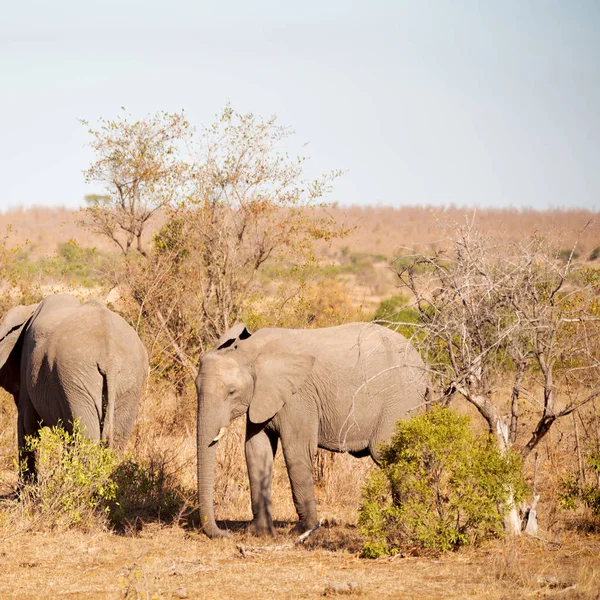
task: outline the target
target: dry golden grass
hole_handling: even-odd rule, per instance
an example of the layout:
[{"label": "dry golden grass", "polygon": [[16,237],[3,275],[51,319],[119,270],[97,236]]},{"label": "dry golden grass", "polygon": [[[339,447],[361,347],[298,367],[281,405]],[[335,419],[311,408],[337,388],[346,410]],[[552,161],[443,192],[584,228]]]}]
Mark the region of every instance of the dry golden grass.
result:
[{"label": "dry golden grass", "polygon": [[[600,245],[600,214],[584,210],[562,210],[544,211],[505,209],[470,210],[454,208],[412,207],[335,207],[328,210],[337,223],[351,230],[349,236],[317,244],[317,253],[324,263],[341,264],[348,253],[373,255],[365,258],[369,265],[336,276],[336,281],[327,282],[333,285],[342,285],[354,311],[371,314],[382,299],[396,293],[398,281],[396,273],[389,265],[390,260],[412,248],[427,252],[447,247],[447,235],[455,226],[464,224],[467,218],[474,219],[482,234],[500,235],[516,240],[536,232],[552,235],[558,249],[569,252],[578,239],[577,253],[583,258],[588,258],[592,250]],[[94,234],[78,224],[82,217],[81,211],[74,211],[63,208],[37,208],[26,210],[14,210],[0,214],[0,235],[6,234],[9,247],[19,247],[29,261],[55,256],[59,244],[73,239],[85,248],[94,247],[105,253],[116,253],[117,249],[107,238]],[[39,281],[40,289],[48,293],[68,291],[68,277],[60,280]],[[161,217],[157,216],[149,225],[145,237],[147,241],[161,225]],[[90,294],[90,290],[82,289],[78,293]],[[376,256],[383,257],[382,261],[372,260]]]},{"label": "dry golden grass", "polygon": [[[409,557],[371,561],[358,558],[353,551],[354,530],[346,526],[324,527],[308,546],[289,547],[293,541],[286,528],[282,528],[276,541],[264,541],[236,532],[227,540],[212,541],[194,532],[178,527],[150,526],[135,536],[122,536],[106,533],[86,535],[76,532],[54,535],[30,533],[0,540],[0,590],[1,598],[71,597],[84,598],[249,598],[317,598],[347,590],[350,596],[365,598],[385,598],[430,599],[465,598],[499,600],[521,598],[595,599],[600,597],[600,565],[598,559],[598,539],[570,537],[555,545],[528,538],[491,543],[482,548],[438,557]],[[246,550],[243,555],[238,548],[241,544]]]},{"label": "dry golden grass", "polygon": [[[494,235],[501,232],[512,240],[538,232],[552,233],[552,237],[561,243],[561,248],[570,249],[579,237],[580,242],[579,253],[586,257],[600,242],[600,230],[599,213],[585,210],[559,210],[545,211],[509,209],[477,209],[422,207],[354,207],[338,208],[331,212],[337,221],[349,227],[359,227],[352,235],[345,239],[334,241],[334,249],[347,245],[354,251],[382,254],[390,258],[402,248],[417,246],[421,251],[425,248],[436,249],[445,247],[443,228],[455,225],[464,225],[467,218],[474,219],[477,227],[485,235]],[[582,233],[583,228],[591,221],[595,221]]]},{"label": "dry golden grass", "polygon": [[[474,209],[423,207],[360,207],[354,206],[328,209],[336,222],[355,229],[348,237],[333,241],[331,249],[327,245],[322,245],[322,254],[336,253],[346,245],[356,252],[367,252],[373,254],[382,254],[389,258],[395,255],[399,249],[414,246],[436,248],[444,245],[443,225],[464,224],[466,218],[473,218],[483,234],[495,234],[502,231],[512,238],[516,238],[538,232],[553,232],[553,237],[560,241],[562,248],[570,249],[580,237],[580,255],[587,256],[600,242],[600,224],[599,213],[586,210],[558,210],[546,211],[507,209]],[[4,232],[9,224],[13,227],[8,239],[12,245],[24,245],[27,241],[32,259],[53,254],[58,243],[74,239],[84,247],[94,246],[101,250],[114,251],[115,247],[105,238],[92,234],[76,224],[81,217],[81,212],[60,208],[47,208],[38,207],[26,210],[19,209],[0,214],[0,232]],[[160,220],[154,220],[146,235],[151,235],[159,225]],[[581,232],[588,222],[595,220],[582,235]]]}]

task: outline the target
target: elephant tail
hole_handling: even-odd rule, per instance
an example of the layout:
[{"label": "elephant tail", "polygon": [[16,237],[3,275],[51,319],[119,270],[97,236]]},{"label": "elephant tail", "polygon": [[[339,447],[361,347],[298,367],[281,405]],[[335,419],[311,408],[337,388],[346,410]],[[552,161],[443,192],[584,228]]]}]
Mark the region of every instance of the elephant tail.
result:
[{"label": "elephant tail", "polygon": [[113,447],[115,442],[114,438],[115,426],[116,383],[114,373],[114,369],[109,368],[104,370],[99,364],[98,369],[103,377],[102,404],[101,427],[101,439],[107,442],[108,446]]}]

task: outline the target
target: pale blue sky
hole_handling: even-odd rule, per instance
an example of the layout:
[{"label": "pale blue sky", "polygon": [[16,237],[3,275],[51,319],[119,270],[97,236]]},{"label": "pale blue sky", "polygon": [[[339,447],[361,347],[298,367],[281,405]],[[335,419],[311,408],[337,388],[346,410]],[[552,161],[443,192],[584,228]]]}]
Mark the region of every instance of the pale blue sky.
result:
[{"label": "pale blue sky", "polygon": [[281,123],[294,128],[297,142],[307,142],[311,174],[339,168],[347,171],[330,198],[344,204],[453,204],[470,206],[583,207],[600,211],[600,1],[395,1],[305,0],[293,3],[282,1],[139,1],[23,0],[4,4],[0,24],[0,209],[33,204],[79,206],[88,189],[81,173],[93,157],[85,146],[88,134],[76,119],[114,118],[122,105],[136,118],[158,110],[185,110],[194,125],[208,124],[228,101],[237,110],[279,116]]}]

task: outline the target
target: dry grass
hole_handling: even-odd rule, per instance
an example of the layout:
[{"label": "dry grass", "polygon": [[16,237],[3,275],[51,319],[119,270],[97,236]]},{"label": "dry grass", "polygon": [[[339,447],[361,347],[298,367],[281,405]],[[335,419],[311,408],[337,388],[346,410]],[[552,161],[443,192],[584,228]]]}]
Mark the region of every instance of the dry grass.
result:
[{"label": "dry grass", "polygon": [[[353,207],[339,208],[333,211],[336,221],[343,222],[347,227],[359,227],[349,238],[334,241],[334,249],[346,245],[358,252],[380,253],[388,257],[395,255],[399,249],[417,245],[421,248],[437,249],[445,247],[442,230],[444,226],[463,225],[466,218],[474,219],[476,225],[483,235],[493,235],[503,232],[509,239],[517,239],[538,232],[552,233],[552,237],[561,243],[561,247],[570,249],[579,237],[581,256],[587,256],[600,242],[600,224],[598,220],[598,213],[585,210],[563,210],[541,211],[529,209],[478,209],[423,207]],[[582,229],[591,221],[595,221],[582,233]]]},{"label": "dry grass", "polygon": [[[448,229],[464,224],[466,218],[473,219],[483,235],[501,234],[504,238],[516,240],[540,231],[553,237],[558,250],[570,251],[578,239],[577,253],[583,258],[588,258],[593,249],[600,246],[600,221],[598,213],[582,210],[562,210],[546,211],[503,209],[469,210],[456,208],[412,207],[335,207],[328,210],[337,223],[352,230],[347,237],[317,244],[317,253],[325,264],[343,265],[347,260],[348,251],[357,255],[364,255],[367,264],[335,276],[337,281],[328,280],[329,275],[325,274],[325,284],[332,286],[343,284],[343,294],[352,303],[347,313],[372,313],[382,299],[390,296],[396,292],[398,281],[395,271],[388,264],[393,258],[415,248],[425,252],[444,249],[448,246]],[[20,247],[22,258],[31,262],[56,255],[58,244],[74,240],[85,248],[94,247],[102,252],[115,254],[117,249],[107,238],[94,234],[77,224],[81,219],[81,212],[58,208],[38,208],[15,210],[0,214],[0,231],[3,235],[9,226],[7,241],[9,247]],[[37,274],[40,291],[50,293],[69,291],[67,276],[49,281],[47,276]],[[158,215],[149,225],[145,236],[148,241],[162,223]],[[95,290],[105,297],[108,290]],[[320,290],[318,298],[327,293]],[[91,291],[83,289],[85,296]]]},{"label": "dry grass", "polygon": [[[484,236],[503,231],[513,239],[540,231],[552,233],[565,249],[572,247],[576,239],[580,237],[580,254],[586,257],[600,242],[600,225],[598,212],[583,210],[559,210],[545,211],[509,209],[474,209],[423,207],[353,207],[335,207],[329,211],[337,222],[355,230],[348,237],[334,241],[331,249],[324,244],[322,248],[322,254],[337,253],[344,246],[350,247],[353,251],[384,255],[390,259],[399,249],[414,246],[436,248],[444,246],[442,225],[464,224],[466,217],[473,218]],[[80,212],[61,208],[46,208],[38,207],[27,210],[19,209],[0,214],[0,231],[4,232],[9,224],[13,228],[8,240],[12,245],[29,243],[32,259],[53,254],[56,250],[57,243],[74,239],[84,247],[94,246],[101,250],[114,251],[115,247],[103,237],[91,234],[76,224],[81,217]],[[150,237],[160,224],[157,219],[146,234]],[[581,231],[589,221],[596,221],[581,235]]]},{"label": "dry grass", "polygon": [[[3,568],[0,572],[1,598],[39,598],[41,591],[53,597],[116,598],[313,598],[336,594],[335,590],[351,589],[351,596],[367,598],[465,598],[497,600],[523,598],[591,599],[600,597],[600,566],[598,560],[598,539],[567,538],[559,545],[524,539],[492,543],[478,550],[437,557],[410,557],[369,561],[359,558],[344,546],[352,537],[352,530],[338,525],[320,532],[321,539],[337,538],[337,547],[315,544],[311,546],[279,549],[271,541],[264,542],[243,534],[233,534],[230,539],[214,541],[178,527],[149,527],[135,537],[102,533],[89,535],[73,532],[58,535],[28,534],[0,541],[0,552]],[[263,551],[241,554],[237,546],[268,547]],[[286,529],[281,529],[277,543],[288,547],[290,539]]]}]

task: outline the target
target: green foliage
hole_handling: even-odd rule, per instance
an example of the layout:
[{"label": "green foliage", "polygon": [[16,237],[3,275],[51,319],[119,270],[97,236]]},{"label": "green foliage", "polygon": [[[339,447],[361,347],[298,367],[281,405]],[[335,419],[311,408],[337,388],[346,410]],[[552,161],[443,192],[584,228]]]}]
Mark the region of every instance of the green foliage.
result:
[{"label": "green foliage", "polygon": [[596,296],[600,291],[600,269],[590,267],[586,267],[581,271],[583,284],[591,287]]},{"label": "green foliage", "polygon": [[66,529],[74,527],[88,530],[100,526],[111,526],[121,529],[152,521],[170,522],[182,515],[191,504],[189,498],[193,495],[182,488],[179,482],[172,454],[168,452],[154,452],[144,458],[128,456],[119,461],[115,452],[104,444],[87,438],[77,421],[71,433],[61,427],[43,428],[38,436],[32,436],[27,439],[26,450],[35,453],[37,472],[35,481],[27,482],[20,493],[26,514],[36,521],[42,529]]},{"label": "green foliage", "polygon": [[[375,312],[373,319],[375,321],[390,321],[396,323],[418,323],[420,320],[419,312],[415,309],[408,306],[408,298],[401,294],[397,294],[381,301]],[[415,330],[409,326],[405,326],[399,331],[404,334],[412,334]]]},{"label": "green foliage", "polygon": [[300,272],[296,264],[289,263],[280,263],[272,261],[261,266],[261,274],[264,280],[268,281],[279,277],[292,275],[295,268],[298,275],[306,278],[311,277],[317,280],[337,278],[346,275],[366,276],[372,274],[376,263],[387,262],[387,258],[381,254],[372,254],[364,252],[351,252],[345,245],[341,250],[340,264],[310,262],[302,264]]},{"label": "green foliage", "polygon": [[600,246],[596,246],[591,252],[589,256],[589,260],[592,261],[593,261],[597,260],[600,256]]},{"label": "green foliage", "polygon": [[117,465],[116,455],[110,448],[87,438],[77,421],[71,433],[59,426],[41,429],[39,436],[30,436],[26,442],[26,450],[34,453],[36,459],[37,475],[35,483],[25,484],[22,494],[26,508],[34,517],[38,517],[50,527],[68,527],[76,525],[87,529],[97,522],[99,515],[108,513],[108,503],[116,499],[117,485],[111,476]]},{"label": "green foliage", "polygon": [[67,242],[57,244],[57,257],[53,261],[49,261],[48,265],[57,275],[61,274],[70,277],[73,281],[77,281],[87,287],[91,287],[100,281],[98,269],[98,264],[100,255],[96,248],[85,248],[80,246],[76,240],[70,240]]},{"label": "green foliage", "polygon": [[373,254],[365,252],[352,252],[347,254],[350,264],[357,267],[362,266],[369,266],[375,263],[387,262],[387,256],[380,254]]},{"label": "green foliage", "polygon": [[512,453],[502,455],[489,436],[474,436],[469,430],[469,417],[459,415],[446,408],[436,407],[422,415],[398,422],[396,433],[390,444],[383,449],[381,470],[374,471],[363,490],[363,499],[359,515],[359,528],[367,538],[362,555],[372,558],[396,552],[402,546],[432,549],[444,552],[502,534],[502,517],[511,509],[511,502],[518,502],[524,493],[520,459]]},{"label": "green foliage", "polygon": [[[382,325],[386,325],[405,336],[411,339],[417,332],[416,328],[406,324],[414,323],[417,324],[421,319],[419,312],[415,308],[407,306],[408,302],[408,298],[401,294],[397,294],[381,301],[374,314],[373,321],[379,321]],[[397,325],[402,322],[404,325]]]},{"label": "green foliage", "polygon": [[569,249],[561,249],[556,252],[556,259],[564,263],[568,262],[570,260],[574,260],[579,258],[580,254]]},{"label": "green foliage", "polygon": [[88,206],[93,207],[105,206],[110,204],[110,196],[106,195],[92,194],[88,194],[83,197],[85,202]]},{"label": "green foliage", "polygon": [[21,248],[12,255],[9,265],[10,274],[9,281],[14,285],[18,284],[20,288],[30,290],[27,294],[23,293],[23,297],[32,302],[40,300],[39,294],[31,293],[40,282],[50,282],[55,283],[60,281],[79,286],[93,287],[102,283],[101,263],[106,258],[95,248],[81,247],[76,240],[69,240],[68,242],[58,243],[55,256],[42,258],[38,260],[31,260],[28,252]]},{"label": "green foliage", "polygon": [[[406,255],[400,253],[392,258],[390,262],[393,267],[398,273],[409,270],[414,274],[421,274],[431,272],[433,266],[424,261],[418,259],[421,258],[410,255]],[[445,264],[445,260],[441,262]]]},{"label": "green foliage", "polygon": [[583,484],[575,473],[569,473],[561,482],[560,488],[557,494],[560,505],[567,510],[576,510],[581,503],[589,508],[592,514],[595,518],[600,519],[600,485],[598,484],[600,471],[600,451],[591,451],[586,456],[586,461],[589,468],[596,483]]},{"label": "green foliage", "polygon": [[163,225],[157,234],[155,234],[153,239],[156,252],[160,254],[169,254],[171,259],[177,263],[185,259],[189,254],[189,250],[186,246],[186,237],[185,224],[183,219],[177,217],[173,217]]},{"label": "green foliage", "polygon": [[557,497],[562,508],[568,510],[575,510],[578,506],[578,501],[581,496],[581,491],[577,476],[571,473],[564,477],[560,483],[560,487],[557,493]]}]

